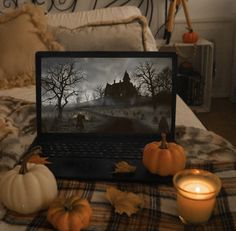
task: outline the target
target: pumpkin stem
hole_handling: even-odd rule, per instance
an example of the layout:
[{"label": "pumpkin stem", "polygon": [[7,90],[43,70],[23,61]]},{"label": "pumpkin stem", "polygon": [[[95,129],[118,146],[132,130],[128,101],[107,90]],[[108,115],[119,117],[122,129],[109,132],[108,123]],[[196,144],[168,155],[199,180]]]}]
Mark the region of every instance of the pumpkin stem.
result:
[{"label": "pumpkin stem", "polygon": [[28,172],[27,165],[27,163],[31,156],[37,154],[41,154],[42,152],[41,146],[36,146],[30,149],[31,150],[26,151],[24,155],[23,155],[21,167],[19,171],[19,174],[24,174]]},{"label": "pumpkin stem", "polygon": [[159,147],[161,149],[168,149],[168,144],[166,140],[166,134],[162,132],[161,135],[162,138],[161,143]]},{"label": "pumpkin stem", "polygon": [[186,28],[189,32],[190,33],[194,32],[192,31],[194,30],[190,27],[186,27]]},{"label": "pumpkin stem", "polygon": [[73,207],[72,209],[72,206],[68,205],[64,205],[65,212],[66,211],[72,211]]},{"label": "pumpkin stem", "polygon": [[70,198],[66,200],[64,206],[65,211],[69,211],[68,212],[73,210],[73,204],[71,202]]}]

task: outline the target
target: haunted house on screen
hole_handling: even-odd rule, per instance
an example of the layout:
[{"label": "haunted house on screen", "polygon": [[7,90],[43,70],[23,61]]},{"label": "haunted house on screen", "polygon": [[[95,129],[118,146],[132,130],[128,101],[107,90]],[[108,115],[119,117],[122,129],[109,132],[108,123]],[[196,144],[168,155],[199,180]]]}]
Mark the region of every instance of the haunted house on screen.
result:
[{"label": "haunted house on screen", "polygon": [[104,95],[104,105],[131,105],[135,104],[136,101],[138,96],[138,91],[130,80],[130,79],[129,75],[127,71],[125,71],[123,79],[123,82],[121,79],[119,82],[115,82],[112,84],[107,83],[105,88]]}]

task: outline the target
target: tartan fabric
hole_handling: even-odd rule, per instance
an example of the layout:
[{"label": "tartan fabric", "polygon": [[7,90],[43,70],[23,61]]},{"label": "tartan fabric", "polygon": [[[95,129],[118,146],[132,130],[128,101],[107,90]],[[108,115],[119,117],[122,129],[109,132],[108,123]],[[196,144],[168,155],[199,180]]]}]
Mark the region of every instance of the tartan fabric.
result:
[{"label": "tartan fabric", "polygon": [[[218,196],[214,211],[209,221],[205,225],[192,226],[182,224],[178,217],[176,201],[176,193],[171,181],[167,184],[151,184],[129,183],[88,182],[84,182],[68,180],[58,180],[59,195],[64,196],[70,196],[76,194],[83,198],[87,198],[90,202],[93,210],[93,214],[90,226],[86,230],[93,231],[91,230],[134,231],[175,230],[202,230],[206,231],[211,230],[236,230],[236,162],[231,163],[220,163],[190,164],[186,167],[191,168],[199,168],[211,171],[221,177],[222,183],[222,188]],[[115,213],[113,208],[105,197],[106,187],[113,186],[123,191],[128,191],[140,194],[145,198],[145,207],[138,212],[129,218],[126,214],[119,215]],[[52,226],[46,221],[46,211],[39,212],[33,216],[21,216],[9,211],[8,211],[3,220],[8,223],[12,224],[25,225],[27,231],[46,230],[53,230]]]}]

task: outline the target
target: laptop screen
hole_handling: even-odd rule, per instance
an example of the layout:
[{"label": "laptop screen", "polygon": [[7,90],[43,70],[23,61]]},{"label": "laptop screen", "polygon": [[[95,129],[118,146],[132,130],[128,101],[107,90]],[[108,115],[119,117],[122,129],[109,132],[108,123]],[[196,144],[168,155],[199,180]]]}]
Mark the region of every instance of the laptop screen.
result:
[{"label": "laptop screen", "polygon": [[159,134],[163,132],[170,134],[174,134],[175,120],[175,87],[174,83],[176,71],[176,55],[172,53],[150,52],[38,52],[36,56],[38,131],[42,133],[109,134]]}]

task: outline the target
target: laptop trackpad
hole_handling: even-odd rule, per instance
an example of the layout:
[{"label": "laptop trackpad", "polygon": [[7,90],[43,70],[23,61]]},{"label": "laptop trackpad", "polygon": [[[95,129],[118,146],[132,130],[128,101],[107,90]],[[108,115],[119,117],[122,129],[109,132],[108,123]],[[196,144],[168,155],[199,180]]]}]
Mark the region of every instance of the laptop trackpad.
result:
[{"label": "laptop trackpad", "polygon": [[53,163],[49,165],[48,164],[49,169],[54,173],[54,175],[58,178],[79,179],[102,180],[112,179],[112,171],[114,171],[115,170],[111,168],[114,164],[114,160],[107,159],[107,160],[102,159],[82,158],[54,158],[49,160]]},{"label": "laptop trackpad", "polygon": [[150,174],[144,167],[141,160],[133,160],[129,163],[137,167],[136,171],[134,173],[122,174],[114,174],[114,167],[116,162],[119,162],[119,160],[111,159],[86,158],[85,158],[54,158],[49,160],[53,163],[48,166],[57,178],[71,179],[82,180],[91,180],[120,181],[143,182],[166,183],[170,184],[172,181],[172,177],[170,176],[165,177],[161,177],[157,175]]}]

